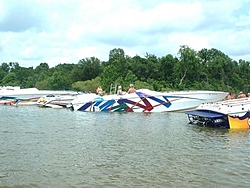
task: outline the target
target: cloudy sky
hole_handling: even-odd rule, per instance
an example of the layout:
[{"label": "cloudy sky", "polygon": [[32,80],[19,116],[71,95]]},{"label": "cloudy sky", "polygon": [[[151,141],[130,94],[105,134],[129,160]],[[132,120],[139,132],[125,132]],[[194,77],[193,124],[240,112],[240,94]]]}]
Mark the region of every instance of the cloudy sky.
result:
[{"label": "cloudy sky", "polygon": [[50,67],[63,63],[77,63],[81,59],[91,57],[95,57],[104,61],[108,60],[110,50],[117,48],[122,48],[126,54],[132,57],[136,55],[143,57],[148,53],[160,57],[170,54],[176,57],[181,45],[186,45],[195,50],[208,49],[215,48],[221,51],[236,61],[240,59],[250,61],[250,0],[211,0],[207,1],[183,0],[0,0],[0,63],[18,62],[20,66],[27,67],[31,66],[35,67],[44,62],[48,63]]}]

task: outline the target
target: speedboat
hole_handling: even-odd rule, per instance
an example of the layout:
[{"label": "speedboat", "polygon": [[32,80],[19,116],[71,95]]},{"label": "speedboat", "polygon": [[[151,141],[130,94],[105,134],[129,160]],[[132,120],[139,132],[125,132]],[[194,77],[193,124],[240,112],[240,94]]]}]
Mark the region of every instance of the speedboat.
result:
[{"label": "speedboat", "polygon": [[50,95],[43,96],[38,99],[36,103],[38,105],[36,106],[42,107],[59,108],[65,108],[72,100],[76,98],[77,94],[58,95],[48,94]]},{"label": "speedboat", "polygon": [[37,93],[39,90],[35,88],[29,88],[21,89],[20,86],[0,86],[0,96],[5,95],[3,96],[8,96],[14,94],[12,93],[20,95],[28,93]]},{"label": "speedboat", "polygon": [[234,129],[249,129],[250,127],[250,98],[248,97],[245,98],[226,100],[218,102],[214,102],[204,103],[200,105],[194,110],[189,111],[187,112],[188,118],[191,124],[199,125],[203,126],[219,128]]},{"label": "speedboat", "polygon": [[58,95],[62,95],[76,93],[78,92],[71,91],[61,90],[63,91],[57,90],[39,90],[36,88],[25,88],[21,89],[20,86],[0,86],[0,97],[3,96],[13,96],[17,97],[24,96],[22,97],[31,96],[39,96],[51,94]]},{"label": "speedboat", "polygon": [[45,95],[50,95],[48,94],[55,95],[59,95],[74,94],[77,92],[69,91],[64,91],[44,90],[39,90],[36,88],[27,88],[21,89],[20,86],[0,86],[0,104],[5,104],[3,105],[9,104],[28,105],[33,105],[37,104],[37,100],[41,97]]},{"label": "speedboat", "polygon": [[228,93],[224,92],[216,91],[183,91],[161,92],[154,91],[147,89],[138,89],[135,93],[120,95],[112,94],[114,95],[108,95],[100,96],[96,94],[86,94],[77,96],[67,107],[74,111],[97,112],[183,112],[195,108],[199,105],[204,102],[213,102],[223,100]]},{"label": "speedboat", "polygon": [[36,104],[37,101],[39,97],[26,97],[28,98],[22,97],[6,96],[0,96],[0,105],[16,105],[14,106],[19,105],[32,105]]}]

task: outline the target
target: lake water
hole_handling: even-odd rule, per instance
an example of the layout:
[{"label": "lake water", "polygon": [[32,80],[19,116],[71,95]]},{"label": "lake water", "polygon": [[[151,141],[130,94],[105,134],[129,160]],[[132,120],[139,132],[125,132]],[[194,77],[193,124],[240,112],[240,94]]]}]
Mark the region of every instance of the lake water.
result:
[{"label": "lake water", "polygon": [[13,107],[9,106],[0,106],[0,187],[30,188],[45,187],[67,187],[71,188],[86,187],[94,188],[99,187],[228,187],[250,187],[250,149],[249,130],[220,130],[196,126],[188,124],[187,116],[183,113],[153,113],[149,114],[139,113],[94,113],[74,112],[64,109],[47,109],[34,106]]}]

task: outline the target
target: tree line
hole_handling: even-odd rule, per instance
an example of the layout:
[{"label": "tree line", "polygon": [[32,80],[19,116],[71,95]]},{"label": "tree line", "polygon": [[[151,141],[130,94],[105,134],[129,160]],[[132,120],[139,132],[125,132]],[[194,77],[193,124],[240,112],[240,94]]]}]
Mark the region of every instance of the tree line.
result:
[{"label": "tree line", "polygon": [[110,51],[108,61],[102,61],[95,57],[81,59],[78,63],[66,64],[59,64],[52,68],[45,62],[36,67],[23,67],[17,62],[2,63],[0,67],[0,85],[5,86],[18,86],[25,88],[35,87],[39,89],[58,90],[64,90],[87,91],[94,92],[100,84],[106,92],[110,93],[110,85],[115,86],[122,85],[124,90],[128,89],[130,83],[134,84],[136,88],[146,88],[158,91],[181,90],[215,90],[235,92],[242,91],[246,93],[250,92],[250,62],[243,60],[236,61],[217,49],[204,49],[196,51],[186,45],[182,45],[179,50],[176,57],[169,54],[162,57],[158,57],[153,54],[146,53],[145,58],[138,55],[131,57],[125,54],[124,50],[120,48],[116,48]]}]

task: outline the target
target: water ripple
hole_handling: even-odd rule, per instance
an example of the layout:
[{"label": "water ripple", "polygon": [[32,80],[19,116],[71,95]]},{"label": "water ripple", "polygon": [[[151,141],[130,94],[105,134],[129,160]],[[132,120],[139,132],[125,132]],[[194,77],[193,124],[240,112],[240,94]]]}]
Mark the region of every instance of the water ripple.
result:
[{"label": "water ripple", "polygon": [[104,187],[248,187],[249,183],[250,151],[249,130],[218,130],[190,125],[185,114],[177,113],[115,113],[111,114],[105,113],[89,113],[73,112],[63,109],[46,109],[34,107],[2,107],[0,111],[1,116],[0,121],[0,187]]}]

